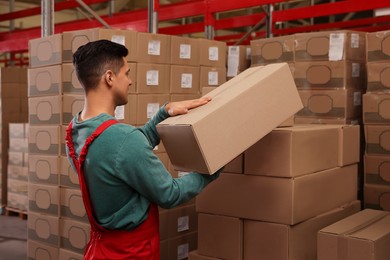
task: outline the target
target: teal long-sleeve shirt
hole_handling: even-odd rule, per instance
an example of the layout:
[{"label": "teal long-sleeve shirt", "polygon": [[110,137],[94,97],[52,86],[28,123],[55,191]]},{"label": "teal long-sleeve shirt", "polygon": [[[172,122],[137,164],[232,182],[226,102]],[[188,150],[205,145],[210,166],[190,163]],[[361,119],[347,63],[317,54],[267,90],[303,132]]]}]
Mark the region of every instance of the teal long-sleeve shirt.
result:
[{"label": "teal long-sleeve shirt", "polygon": [[[153,151],[154,147],[159,144],[160,138],[155,126],[169,116],[164,107],[161,107],[156,115],[144,126],[139,128],[121,123],[113,125],[107,129],[90,145],[84,165],[85,180],[89,190],[92,206],[96,219],[101,226],[110,229],[132,230],[139,225],[147,218],[149,205],[152,202],[164,208],[171,208],[190,200],[195,196],[219,174],[213,176],[191,173],[180,178],[173,178]],[[107,114],[101,114],[93,118],[81,122],[77,121],[79,114],[74,117],[72,137],[76,154],[79,154],[86,140],[100,124],[109,119],[115,119]],[[70,158],[71,166],[75,169],[73,163]]]}]

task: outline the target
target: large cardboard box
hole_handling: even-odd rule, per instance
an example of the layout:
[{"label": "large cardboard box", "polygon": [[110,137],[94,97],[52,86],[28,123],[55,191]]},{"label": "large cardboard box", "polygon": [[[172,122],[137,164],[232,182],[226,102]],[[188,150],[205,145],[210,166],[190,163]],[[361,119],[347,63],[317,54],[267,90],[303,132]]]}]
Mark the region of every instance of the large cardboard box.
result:
[{"label": "large cardboard box", "polygon": [[221,84],[225,83],[227,79],[226,74],[226,67],[211,67],[201,66],[200,69],[200,87],[205,87],[209,86],[214,87],[220,86]]},{"label": "large cardboard box", "polygon": [[170,98],[169,94],[157,94],[153,95],[143,94],[138,94],[137,97],[136,119],[136,125],[142,125],[148,122],[157,112],[160,107],[166,103],[169,102]]},{"label": "large cardboard box", "polygon": [[60,247],[80,254],[84,253],[86,246],[90,238],[90,227],[89,223],[85,223],[72,220],[68,219],[60,219],[59,224],[60,243]]},{"label": "large cardboard box", "polygon": [[[136,61],[142,63],[165,64],[170,64],[170,58],[171,36],[169,35],[138,32],[137,35],[137,47],[135,52],[138,56]],[[134,48],[128,50],[133,53]]]},{"label": "large cardboard box", "polygon": [[188,260],[220,260],[218,259],[213,257],[203,256],[205,255],[200,255],[197,250],[194,250],[190,252],[188,256]]},{"label": "large cardboard box", "polygon": [[157,125],[157,129],[172,163],[177,170],[190,171],[195,171],[212,174],[239,155],[302,107],[292,76],[287,64],[273,64],[263,67],[256,67],[248,69],[206,95],[212,97],[212,101],[205,105],[192,110],[187,114],[169,118]]},{"label": "large cardboard box", "polygon": [[[244,220],[243,228],[244,254],[243,259],[248,260],[268,259],[277,260],[297,260],[308,259],[315,260],[317,255],[317,232],[321,229],[333,223],[356,213],[360,210],[360,201],[355,201],[341,206],[292,226],[268,222],[264,222],[248,220]],[[201,230],[198,231],[200,235]]]},{"label": "large cardboard box", "polygon": [[359,162],[360,141],[359,126],[327,125],[296,125],[292,127],[277,128],[263,138],[251,147],[245,151],[245,174],[262,175],[280,177],[293,177],[307,174],[336,167]]},{"label": "large cardboard box", "polygon": [[51,125],[49,126],[30,126],[29,131],[29,140],[28,138],[29,146],[29,154],[38,154],[55,155],[59,155],[60,153],[61,140],[60,139],[60,128],[57,124],[53,126]]},{"label": "large cardboard box", "polygon": [[199,66],[199,52],[200,54],[199,45],[199,40],[192,38],[175,36],[171,36],[171,48],[170,52],[171,56],[170,59],[171,64],[180,65],[184,65]]},{"label": "large cardboard box", "polygon": [[241,154],[227,164],[226,165],[224,168],[224,172],[232,173],[236,173],[240,174],[244,173],[244,161],[245,163],[244,157],[244,153]]},{"label": "large cardboard box", "polygon": [[28,161],[28,178],[30,183],[34,183],[41,184],[57,186],[59,185],[59,173],[60,161],[58,156],[48,155],[30,154]]},{"label": "large cardboard box", "polygon": [[230,78],[236,76],[240,73],[246,69],[250,67],[251,59],[250,55],[251,53],[251,48],[248,46],[240,45],[242,46],[229,46],[228,48],[227,65],[227,77]]},{"label": "large cardboard box", "polygon": [[170,102],[184,101],[185,100],[197,99],[201,97],[201,94],[199,93],[195,94],[170,94]]},{"label": "large cardboard box", "polygon": [[263,65],[272,63],[283,62],[291,63],[294,62],[294,35],[289,35],[287,36],[283,36],[268,38],[252,40],[250,43],[251,49],[251,65]]},{"label": "large cardboard box", "polygon": [[32,212],[28,212],[27,227],[28,237],[28,241],[33,241],[52,246],[58,249],[60,245],[59,226],[59,218],[53,216],[37,213]]},{"label": "large cardboard box", "polygon": [[75,69],[72,63],[63,63],[62,66],[62,93],[73,94],[83,94],[84,90],[80,82],[77,77]]},{"label": "large cardboard box", "polygon": [[381,61],[386,61],[390,60],[390,30],[385,31],[371,32],[366,34],[366,42],[367,48],[366,46],[367,54],[367,63]]},{"label": "large cardboard box", "polygon": [[196,250],[197,246],[197,232],[194,232],[189,234],[182,236],[171,238],[172,239],[162,240],[160,243],[160,259],[162,260],[183,259],[187,259],[190,251]]},{"label": "large cardboard box", "polygon": [[364,183],[366,184],[381,185],[385,185],[389,187],[390,189],[390,156],[378,155],[371,155],[365,154],[364,157]]},{"label": "large cardboard box", "polygon": [[379,211],[368,209],[366,209],[339,221],[329,226],[324,228],[318,232],[318,249],[317,260],[354,260],[358,259],[373,260],[387,260],[390,255],[390,247],[388,246],[390,243],[390,216],[389,212]]},{"label": "large cardboard box", "polygon": [[31,68],[47,66],[52,65],[61,64],[63,60],[62,55],[62,34],[56,34],[44,37],[30,40],[29,43],[29,63]]},{"label": "large cardboard box", "polygon": [[379,155],[384,155],[389,156],[390,154],[390,125],[365,125],[364,128],[366,147],[366,154]]},{"label": "large cardboard box", "polygon": [[42,243],[39,243],[29,239],[27,242],[27,259],[32,259],[53,260],[57,260],[59,257],[59,248],[54,246],[50,246],[46,244]]},{"label": "large cardboard box", "polygon": [[82,197],[80,189],[74,189],[61,187],[60,190],[60,217],[65,219],[69,219],[76,220],[81,222],[88,223],[88,217],[84,206]]},{"label": "large cardboard box", "polygon": [[84,95],[80,94],[63,94],[62,97],[62,110],[61,108],[62,114],[62,124],[67,125],[71,122],[76,115],[78,113],[82,111],[84,107]]},{"label": "large cardboard box", "polygon": [[31,212],[59,217],[59,210],[60,196],[58,186],[53,186],[37,184],[31,184],[31,182],[28,186],[29,210]]},{"label": "large cardboard box", "polygon": [[197,215],[199,219],[198,240],[198,254],[216,258],[219,259],[227,259],[242,260],[243,252],[244,235],[243,226],[244,221],[238,218],[218,215],[206,214],[201,213]]},{"label": "large cardboard box", "polygon": [[366,77],[365,64],[361,63],[345,61],[312,61],[310,62],[296,62],[295,65],[294,78],[297,88],[304,89],[366,89]]},{"label": "large cardboard box", "polygon": [[364,187],[364,207],[367,208],[375,209],[379,210],[390,211],[390,186],[388,185],[377,185],[365,184]]},{"label": "large cardboard box", "polygon": [[169,94],[170,84],[170,66],[165,64],[157,64],[137,63],[137,88],[136,92],[140,94]]},{"label": "large cardboard box", "polygon": [[169,94],[200,94],[200,67],[189,66],[171,65],[170,70],[170,89]]},{"label": "large cardboard box", "polygon": [[56,96],[32,97],[29,98],[29,122],[31,126],[38,125],[58,125],[62,124],[62,95],[54,95]]},{"label": "large cardboard box", "polygon": [[295,61],[315,60],[332,61],[344,60],[365,62],[366,43],[365,36],[366,32],[350,31],[328,31],[304,33],[295,34]]},{"label": "large cardboard box", "polygon": [[65,156],[60,156],[60,166],[59,179],[60,179],[59,183],[61,187],[66,187],[78,189],[80,188],[79,185],[78,175],[74,172],[71,166],[67,157]]},{"label": "large cardboard box", "polygon": [[197,39],[199,43],[200,55],[199,61],[199,65],[203,66],[216,67],[226,67],[227,46],[225,42],[213,40],[205,39]]},{"label": "large cardboard box", "polygon": [[[366,64],[367,70],[367,91],[372,92],[370,91],[377,92],[383,92],[381,91],[389,92],[390,90],[390,63],[388,62],[371,62]],[[390,45],[389,43],[389,47],[390,49]],[[390,50],[389,53],[390,55]]]},{"label": "large cardboard box", "polygon": [[[61,65],[56,65],[52,66],[48,66],[28,69],[28,96],[30,97],[37,96],[58,95],[62,93],[62,87],[63,89],[62,80]],[[74,66],[70,64],[72,67]]]},{"label": "large cardboard box", "polygon": [[80,46],[84,45],[89,42],[103,39],[108,40],[124,45],[130,51],[126,58],[127,61],[136,61],[138,53],[134,51],[137,45],[137,32],[128,30],[107,29],[99,28],[94,28],[92,29],[88,29],[73,31],[63,32],[62,36],[62,50],[63,62],[72,62],[73,55]]},{"label": "large cardboard box", "polygon": [[197,196],[196,205],[196,211],[203,213],[216,214],[241,218],[278,223],[283,224],[293,225],[357,199],[357,165],[356,164],[339,168],[335,168],[293,178],[285,178],[239,174],[222,173],[218,180],[210,184],[202,193]]},{"label": "large cardboard box", "polygon": [[390,124],[390,93],[372,92],[368,92],[363,95],[363,123],[366,124],[386,124],[386,125]]}]

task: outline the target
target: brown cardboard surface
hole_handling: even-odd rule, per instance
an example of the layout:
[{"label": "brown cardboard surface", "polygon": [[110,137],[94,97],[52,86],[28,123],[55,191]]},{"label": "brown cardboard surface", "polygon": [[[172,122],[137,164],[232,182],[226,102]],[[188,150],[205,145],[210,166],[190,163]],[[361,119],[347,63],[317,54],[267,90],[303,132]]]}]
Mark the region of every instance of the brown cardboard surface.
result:
[{"label": "brown cardboard surface", "polygon": [[79,183],[77,174],[72,169],[68,159],[66,156],[60,156],[60,162],[59,183],[61,187],[66,187],[79,189]]},{"label": "brown cardboard surface", "polygon": [[54,186],[37,184],[31,184],[31,182],[28,186],[29,211],[30,212],[34,212],[42,214],[46,214],[57,217],[59,216],[59,208],[60,196],[58,186]]},{"label": "brown cardboard surface", "polygon": [[232,160],[297,111],[302,107],[292,76],[287,64],[275,64],[262,67],[250,68],[208,94],[213,100],[207,104],[192,110],[187,114],[169,118],[158,124],[157,128],[169,156],[176,169],[187,171],[196,171],[204,173],[213,173]]},{"label": "brown cardboard surface", "polygon": [[0,82],[3,86],[3,84],[12,83],[27,83],[27,68],[15,67],[1,67],[0,70]]},{"label": "brown cardboard surface", "polygon": [[227,46],[225,42],[213,40],[198,38],[200,52],[199,65],[203,66],[216,67],[226,67]]},{"label": "brown cardboard surface", "polygon": [[60,164],[58,156],[44,155],[46,156],[35,154],[30,154],[28,160],[29,164],[28,167],[29,171],[28,176],[30,184],[31,183],[44,184],[57,186],[59,183],[59,164]]},{"label": "brown cardboard surface", "polygon": [[90,237],[90,227],[89,223],[85,223],[67,219],[63,219],[61,218],[59,222],[60,246],[62,248],[81,254],[83,254]]},{"label": "brown cardboard surface", "polygon": [[83,260],[83,254],[77,253],[67,250],[60,248],[59,251],[59,260]]},{"label": "brown cardboard surface", "polygon": [[60,155],[60,129],[58,125],[54,125],[52,126],[30,126],[29,131],[29,154],[37,154],[56,155]]},{"label": "brown cardboard surface", "polygon": [[347,260],[364,259],[371,260],[383,260],[388,259],[390,252],[390,247],[388,246],[390,242],[390,217],[389,212],[379,211],[368,209],[366,209],[353,215],[343,219],[329,226],[324,228],[318,232],[318,249],[317,260],[324,260],[334,259]]},{"label": "brown cardboard surface", "polygon": [[360,125],[343,125],[339,130],[339,156],[338,165],[341,166],[352,164],[360,161],[360,142],[361,138],[360,131]]},{"label": "brown cardboard surface", "polygon": [[367,208],[375,209],[380,210],[390,211],[390,187],[387,185],[377,185],[365,184],[364,187],[364,207]]},{"label": "brown cardboard surface", "polygon": [[197,232],[195,232],[182,236],[176,237],[171,239],[163,240],[160,243],[161,250],[160,259],[163,260],[182,259],[186,259],[188,256],[189,252],[195,250],[197,247]]},{"label": "brown cardboard surface", "polygon": [[104,39],[112,41],[126,46],[129,51],[129,53],[125,60],[130,61],[136,61],[138,53],[134,51],[137,45],[137,32],[128,30],[107,29],[99,28],[92,28],[94,29],[89,29],[73,31],[63,32],[62,49],[63,62],[72,62],[73,53],[81,46],[89,42]]},{"label": "brown cardboard surface", "polygon": [[168,94],[157,94],[153,95],[145,94],[138,94],[137,97],[136,119],[136,124],[138,125],[142,125],[146,123],[158,110],[161,106],[168,102],[170,98]]},{"label": "brown cardboard surface", "polygon": [[366,64],[367,70],[367,91],[372,92],[370,91],[379,92],[385,91],[388,92],[390,91],[390,66],[389,62],[370,62]]},{"label": "brown cardboard surface", "polygon": [[52,216],[44,214],[35,213],[29,211],[28,216],[27,223],[28,241],[32,240],[32,241],[41,243],[52,246],[58,249],[60,245],[59,228],[59,217]]},{"label": "brown cardboard surface", "polygon": [[347,125],[356,125],[361,124],[361,119],[359,118],[354,119],[338,118],[330,118],[315,116],[317,117],[308,117],[302,116],[304,117],[295,116],[294,119],[294,124],[328,124]]},{"label": "brown cardboard surface", "polygon": [[29,64],[31,68],[46,66],[52,65],[61,64],[63,60],[62,53],[62,34],[56,34],[44,37],[30,40],[29,43]]},{"label": "brown cardboard surface", "polygon": [[73,94],[83,94],[84,90],[80,82],[77,77],[74,67],[72,63],[63,63],[62,66],[62,93]]},{"label": "brown cardboard surface", "polygon": [[204,87],[207,86],[216,87],[226,82],[227,78],[226,77],[226,67],[211,67],[201,66],[200,69],[200,86]]},{"label": "brown cardboard surface", "polygon": [[31,126],[42,125],[58,125],[62,124],[63,120],[62,115],[62,95],[54,95],[56,96],[32,97],[29,98],[29,122]]},{"label": "brown cardboard surface", "polygon": [[169,94],[200,94],[200,67],[189,66],[171,65],[170,70],[170,87]]},{"label": "brown cardboard surface", "polygon": [[196,250],[189,252],[188,260],[219,260],[216,258],[210,257],[202,255],[199,254],[197,250]]},{"label": "brown cardboard surface", "polygon": [[27,253],[28,259],[32,259],[53,260],[57,260],[59,256],[59,248],[55,246],[50,246],[44,243],[42,243],[36,242],[30,239],[28,240],[27,241]]},{"label": "brown cardboard surface", "polygon": [[304,33],[295,34],[295,61],[312,60],[334,61],[341,60],[358,61],[365,62],[365,56],[366,45],[365,40],[365,32],[349,31],[343,30],[341,31],[328,31]]},{"label": "brown cardboard surface", "polygon": [[366,147],[366,154],[379,155],[390,155],[390,125],[365,125],[364,128]]},{"label": "brown cardboard surface", "polygon": [[365,64],[361,63],[345,61],[312,61],[308,62],[295,62],[294,78],[297,88],[304,89],[366,89],[366,75]]},{"label": "brown cardboard surface", "polygon": [[221,259],[230,259],[241,260],[243,255],[243,245],[244,241],[243,232],[243,220],[238,218],[207,214],[200,213],[198,216],[199,220],[198,241],[198,254]]},{"label": "brown cardboard surface", "polygon": [[390,30],[384,30],[386,31],[371,32],[367,33],[366,36],[366,46],[367,55],[366,53],[368,63],[373,62],[382,61],[386,61],[390,60],[390,40],[389,36],[390,34]]},{"label": "brown cardboard surface", "polygon": [[244,153],[241,154],[227,164],[226,165],[224,168],[224,172],[232,173],[236,173],[241,174],[244,172]]},{"label": "brown cardboard surface", "polygon": [[28,69],[28,96],[31,97],[36,96],[57,95],[62,93],[62,76],[61,69],[62,69],[61,65],[56,65],[52,66],[48,66]]},{"label": "brown cardboard surface", "polygon": [[327,170],[294,178],[281,178],[265,176],[259,176],[223,173],[217,180],[209,185],[202,193],[197,196],[196,205],[196,210],[202,213],[217,214],[241,218],[285,224],[293,225],[330,210],[346,203],[357,199],[357,164],[349,166]]},{"label": "brown cardboard surface", "polygon": [[172,64],[180,65],[184,65],[199,66],[199,52],[200,54],[199,45],[199,40],[192,38],[175,36],[171,36],[171,47],[170,51],[171,55],[170,60]]},{"label": "brown cardboard surface", "polygon": [[269,222],[264,222],[248,220],[244,220],[244,259],[247,260],[267,259],[278,260],[291,260],[316,259],[317,253],[317,232],[321,229],[333,223],[353,214],[357,213],[360,209],[360,201],[355,201],[339,207],[320,215],[314,217],[295,225],[286,225]]},{"label": "brown cardboard surface", "polygon": [[201,97],[201,94],[197,93],[198,94],[170,94],[170,102],[184,101],[185,100],[197,99]]},{"label": "brown cardboard surface", "polygon": [[228,46],[227,67],[227,77],[232,77],[236,76],[240,73],[246,69],[250,67],[251,59],[250,55],[251,51],[251,47],[242,45],[240,46]]},{"label": "brown cardboard surface", "polygon": [[217,86],[212,87],[210,86],[201,86],[201,94],[202,96],[206,96],[206,95],[217,87]]},{"label": "brown cardboard surface", "polygon": [[82,111],[84,107],[84,95],[80,94],[63,94],[62,97],[62,124],[67,125],[70,123],[76,114]]},{"label": "brown cardboard surface", "polygon": [[88,217],[85,209],[84,206],[81,194],[81,191],[78,189],[74,189],[61,187],[60,190],[60,217],[66,219],[76,220],[81,222],[88,223]]},{"label": "brown cardboard surface", "polygon": [[385,185],[390,187],[390,156],[382,155],[371,155],[365,154],[364,157],[364,183],[366,184],[381,185]]},{"label": "brown cardboard surface", "polygon": [[252,65],[263,65],[278,62],[294,62],[294,35],[289,35],[287,36],[283,36],[268,38],[252,40],[250,43],[251,49],[251,61]]},{"label": "brown cardboard surface", "polygon": [[170,65],[160,64],[138,63],[137,66],[137,90],[136,90],[138,94],[168,94],[170,87]]},{"label": "brown cardboard surface", "polygon": [[363,95],[363,124],[390,124],[390,93],[378,92],[368,92]]},{"label": "brown cardboard surface", "polygon": [[143,63],[147,63],[170,64],[170,58],[171,36],[169,35],[138,32],[137,35],[137,45],[136,54],[138,55],[137,62]]},{"label": "brown cardboard surface", "polygon": [[137,93],[137,63],[128,63],[130,71],[129,72],[129,78],[131,79],[132,83],[132,84],[129,89],[129,94],[133,93]]}]

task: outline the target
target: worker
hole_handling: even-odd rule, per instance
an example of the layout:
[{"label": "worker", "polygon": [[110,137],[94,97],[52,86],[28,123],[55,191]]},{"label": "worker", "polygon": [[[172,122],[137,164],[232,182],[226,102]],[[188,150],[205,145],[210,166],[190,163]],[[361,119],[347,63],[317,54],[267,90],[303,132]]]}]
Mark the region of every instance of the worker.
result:
[{"label": "worker", "polygon": [[213,175],[201,174],[193,172],[179,178],[173,178],[152,150],[161,142],[156,128],[157,124],[170,116],[185,114],[191,109],[204,105],[211,101],[210,97],[168,103],[160,107],[157,113],[141,128],[118,122],[114,116],[116,107],[124,105],[128,102],[128,93],[133,81],[129,77],[129,67],[125,58],[128,54],[128,49],[123,45],[106,40],[97,40],[79,47],[73,56],[73,63],[78,78],[84,90],[85,100],[83,110],[76,115],[68,126],[66,139],[68,159],[78,176],[84,204],[91,227],[90,239],[84,253],[84,259],[135,259],[160,260],[158,207],[172,208],[190,200],[202,191],[207,185],[218,177],[220,170]]}]

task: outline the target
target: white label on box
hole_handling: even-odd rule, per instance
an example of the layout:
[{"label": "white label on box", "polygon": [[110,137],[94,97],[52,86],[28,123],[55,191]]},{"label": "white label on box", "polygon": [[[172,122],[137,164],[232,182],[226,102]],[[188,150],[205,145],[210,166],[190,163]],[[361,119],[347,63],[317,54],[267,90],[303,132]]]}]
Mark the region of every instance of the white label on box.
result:
[{"label": "white label on box", "polygon": [[159,84],[159,71],[157,70],[148,70],[146,74],[146,84],[149,86],[158,86]]},{"label": "white label on box", "polygon": [[188,73],[182,73],[181,76],[181,88],[192,88],[192,74]]},{"label": "white label on box", "polygon": [[114,35],[111,37],[111,41],[122,45],[125,45],[125,36],[121,35]]},{"label": "white label on box", "polygon": [[180,232],[184,231],[189,230],[189,216],[183,216],[178,218],[177,222],[178,228],[177,226],[177,231]]},{"label": "white label on box", "polygon": [[208,85],[212,86],[217,85],[218,85],[218,72],[214,71],[210,71],[208,74]]},{"label": "white label on box", "polygon": [[358,63],[352,63],[352,77],[355,77],[356,78],[360,76],[360,64]]},{"label": "white label on box", "polygon": [[354,106],[360,106],[362,103],[362,97],[361,92],[354,92]]},{"label": "white label on box", "polygon": [[344,49],[345,34],[343,33],[332,33],[330,34],[329,51],[329,60],[332,61],[337,61],[342,60],[343,56]]},{"label": "white label on box", "polygon": [[178,260],[184,259],[188,258],[189,248],[189,244],[187,243],[185,244],[179,245],[177,249],[178,256]]},{"label": "white label on box", "polygon": [[148,42],[148,54],[151,55],[159,56],[160,54],[160,41],[158,40],[152,40]]},{"label": "white label on box", "polygon": [[353,33],[351,35],[351,48],[359,48],[359,34]]},{"label": "white label on box", "polygon": [[125,105],[121,105],[123,106],[117,106],[114,112],[115,114],[115,118],[119,120],[124,119],[125,109]]},{"label": "white label on box", "polygon": [[178,171],[178,177],[182,177],[186,175],[190,174],[190,172]]},{"label": "white label on box", "polygon": [[187,44],[180,44],[180,59],[190,59],[191,57],[191,45]]},{"label": "white label on box", "polygon": [[160,105],[159,103],[148,103],[147,106],[147,118],[149,119],[151,118],[158,112]]},{"label": "white label on box", "polygon": [[228,63],[227,76],[229,77],[233,77],[237,75],[238,74],[239,52],[239,47],[237,46],[229,46],[228,51]]},{"label": "white label on box", "polygon": [[218,52],[218,47],[209,47],[209,60],[212,61],[218,61],[219,57],[217,56],[219,55]]}]

